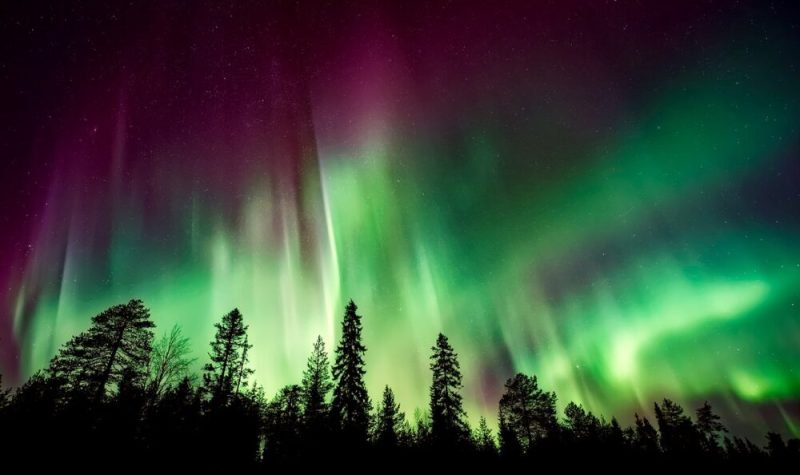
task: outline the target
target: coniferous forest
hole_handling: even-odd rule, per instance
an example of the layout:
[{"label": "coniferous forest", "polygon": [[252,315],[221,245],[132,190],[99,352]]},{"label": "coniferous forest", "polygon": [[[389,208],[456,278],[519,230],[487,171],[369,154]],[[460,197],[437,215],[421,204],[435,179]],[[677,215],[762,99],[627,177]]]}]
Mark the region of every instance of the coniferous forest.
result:
[{"label": "coniferous forest", "polygon": [[800,442],[769,431],[762,440],[750,440],[731,434],[709,404],[687,410],[669,399],[653,402],[654,420],[636,413],[634,426],[622,427],[616,418],[604,419],[569,401],[562,412],[556,410],[557,394],[539,386],[536,376],[519,373],[507,380],[497,411],[497,434],[482,417],[476,427],[470,427],[460,394],[462,375],[457,352],[442,333],[438,335],[430,351],[430,403],[424,416],[410,422],[395,398],[389,380],[381,394],[368,394],[364,381],[366,349],[361,340],[362,318],[353,300],[346,306],[336,347],[330,355],[321,337],[311,344],[307,367],[296,383],[284,387],[275,394],[265,394],[250,366],[248,328],[245,317],[236,308],[219,319],[200,374],[194,374],[189,341],[176,326],[158,336],[148,309],[140,299],[106,309],[92,318],[90,327],[63,344],[49,364],[17,389],[0,392],[0,432],[3,466],[15,466],[126,470],[135,469],[259,470],[325,464],[350,469],[388,470],[400,466],[425,467],[425,462],[450,466],[538,467],[600,464],[617,469],[656,469],[665,465],[699,464],[737,466],[751,464],[796,467],[800,460]]},{"label": "coniferous forest", "polygon": [[800,0],[234,0],[0,1],[0,475],[57,472],[277,473],[312,466],[336,473],[437,469],[559,471],[577,467],[594,471],[739,470],[800,473]]}]

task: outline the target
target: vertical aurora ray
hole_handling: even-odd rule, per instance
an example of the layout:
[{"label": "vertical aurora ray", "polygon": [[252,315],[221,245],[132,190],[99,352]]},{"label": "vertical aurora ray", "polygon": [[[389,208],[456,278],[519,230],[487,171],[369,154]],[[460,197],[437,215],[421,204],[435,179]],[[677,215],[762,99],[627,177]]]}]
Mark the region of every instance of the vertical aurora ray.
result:
[{"label": "vertical aurora ray", "polygon": [[[641,30],[627,38],[612,18],[600,33],[570,36],[581,48],[567,49],[559,12],[543,12],[542,34],[553,42],[536,41],[527,22],[495,12],[488,16],[508,28],[489,32],[469,8],[437,23],[425,11],[411,12],[414,22],[390,9],[369,13],[361,24],[348,11],[279,16],[272,28],[259,28],[257,12],[236,11],[218,30],[229,36],[200,38],[165,15],[177,38],[162,38],[160,30],[132,35],[132,45],[152,44],[156,57],[120,56],[137,74],[107,81],[109,93],[84,92],[87,105],[65,113],[47,155],[51,186],[30,236],[31,248],[3,303],[19,360],[3,359],[2,370],[26,376],[45,365],[58,346],[103,308],[135,296],[146,300],[160,329],[180,323],[201,357],[219,316],[238,306],[249,324],[256,378],[269,393],[298,380],[316,334],[333,346],[345,301],[353,297],[364,316],[369,388],[373,395],[388,382],[408,413],[427,404],[429,350],[439,330],[447,334],[462,359],[467,411],[493,420],[503,381],[515,371],[534,373],[565,402],[574,400],[601,414],[627,416],[665,395],[689,404],[712,398],[733,426],[755,431],[777,423],[798,436],[800,265],[797,181],[798,73],[788,58],[798,51],[797,38],[778,21],[761,19],[728,50],[731,32],[708,26],[679,49],[654,43],[646,58],[632,45],[649,36]],[[217,17],[200,15],[191,19],[192,28],[205,29]],[[639,12],[632,19],[658,25],[658,15]],[[747,22],[733,11],[727,21],[741,29]],[[486,44],[508,46],[501,58]],[[769,43],[759,36],[762,27],[770,30]],[[619,25],[633,22],[617,11]],[[199,42],[189,48],[183,35]]]}]

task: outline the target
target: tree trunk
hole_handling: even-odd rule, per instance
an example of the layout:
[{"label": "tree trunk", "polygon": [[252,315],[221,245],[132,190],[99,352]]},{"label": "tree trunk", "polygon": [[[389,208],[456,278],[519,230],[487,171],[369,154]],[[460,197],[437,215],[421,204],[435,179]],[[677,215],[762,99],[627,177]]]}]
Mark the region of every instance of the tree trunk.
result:
[{"label": "tree trunk", "polygon": [[95,398],[95,403],[99,402],[105,394],[105,388],[115,361],[117,353],[122,343],[122,339],[127,326],[127,321],[120,329],[114,341],[112,351],[106,366],[99,382]]}]

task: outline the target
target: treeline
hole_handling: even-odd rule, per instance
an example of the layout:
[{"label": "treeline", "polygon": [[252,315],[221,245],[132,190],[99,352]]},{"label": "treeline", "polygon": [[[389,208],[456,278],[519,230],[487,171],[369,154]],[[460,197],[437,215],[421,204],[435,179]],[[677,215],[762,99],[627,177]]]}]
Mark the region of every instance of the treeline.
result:
[{"label": "treeline", "polygon": [[469,427],[461,398],[462,376],[456,352],[442,333],[432,347],[429,409],[409,421],[399,406],[389,385],[373,403],[364,384],[365,366],[361,318],[353,301],[346,306],[340,339],[331,362],[322,338],[315,341],[300,383],[286,386],[269,399],[252,379],[247,325],[238,309],[227,314],[218,322],[201,377],[191,374],[190,344],[177,326],[156,340],[149,311],[139,299],[109,308],[92,318],[90,328],[64,344],[45,370],[39,371],[15,391],[0,391],[0,466],[94,468],[125,470],[140,468],[222,469],[255,470],[261,467],[324,464],[355,468],[377,466],[387,469],[429,461],[445,464],[525,464],[556,462],[565,465],[610,461],[621,469],[625,464],[702,462],[723,464],[800,462],[800,441],[769,432],[761,445],[729,434],[708,402],[696,410],[693,419],[681,406],[667,399],[654,404],[655,425],[646,417],[635,415],[635,426],[623,428],[614,417],[609,422],[570,402],[560,417],[556,409],[556,394],[540,388],[536,377],[519,373],[507,381],[499,404],[497,437],[482,417],[477,427]]}]

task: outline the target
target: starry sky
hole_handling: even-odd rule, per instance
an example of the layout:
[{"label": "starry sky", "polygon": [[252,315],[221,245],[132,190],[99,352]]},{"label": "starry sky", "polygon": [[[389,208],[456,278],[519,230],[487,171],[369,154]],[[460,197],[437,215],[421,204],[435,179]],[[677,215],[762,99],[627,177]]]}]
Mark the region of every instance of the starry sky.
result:
[{"label": "starry sky", "polygon": [[465,2],[242,2],[235,4],[156,2],[0,6],[0,206],[0,367],[5,383],[17,384],[47,363],[59,346],[105,307],[137,297],[146,301],[161,332],[179,323],[201,359],[219,317],[238,306],[249,324],[256,378],[271,395],[282,385],[297,382],[317,334],[333,347],[345,302],[354,298],[364,318],[368,386],[374,396],[388,382],[407,413],[426,405],[430,348],[440,331],[449,336],[464,369],[464,397],[469,416],[494,418],[503,382],[516,371],[536,374],[544,388],[557,391],[561,408],[570,400],[628,423],[634,411],[649,413],[653,400],[668,396],[692,408],[709,399],[733,429],[757,435],[769,428],[800,436],[800,20],[789,2]]}]

